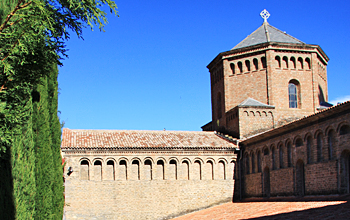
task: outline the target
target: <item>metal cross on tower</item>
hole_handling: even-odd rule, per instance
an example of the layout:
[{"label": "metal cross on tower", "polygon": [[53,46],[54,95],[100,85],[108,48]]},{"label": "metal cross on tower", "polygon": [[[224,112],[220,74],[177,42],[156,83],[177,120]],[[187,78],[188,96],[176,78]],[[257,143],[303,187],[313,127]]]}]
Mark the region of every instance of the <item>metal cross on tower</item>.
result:
[{"label": "metal cross on tower", "polygon": [[270,15],[268,11],[265,9],[260,13],[260,15],[264,20],[264,22],[267,22],[267,18],[268,19]]}]

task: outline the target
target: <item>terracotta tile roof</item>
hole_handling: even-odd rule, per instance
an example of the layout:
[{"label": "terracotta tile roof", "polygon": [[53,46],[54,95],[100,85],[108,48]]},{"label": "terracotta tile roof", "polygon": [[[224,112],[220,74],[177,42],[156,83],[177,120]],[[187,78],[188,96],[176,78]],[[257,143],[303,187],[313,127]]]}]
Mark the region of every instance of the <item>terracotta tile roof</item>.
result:
[{"label": "terracotta tile roof", "polygon": [[113,149],[138,148],[164,148],[181,149],[192,148],[196,149],[200,148],[207,149],[232,149],[237,148],[235,144],[217,135],[213,132],[207,132],[201,131],[197,132],[191,131],[147,131],[125,130],[79,130],[64,128],[63,131],[61,149],[79,149],[83,148],[88,149],[100,149],[104,148]]}]

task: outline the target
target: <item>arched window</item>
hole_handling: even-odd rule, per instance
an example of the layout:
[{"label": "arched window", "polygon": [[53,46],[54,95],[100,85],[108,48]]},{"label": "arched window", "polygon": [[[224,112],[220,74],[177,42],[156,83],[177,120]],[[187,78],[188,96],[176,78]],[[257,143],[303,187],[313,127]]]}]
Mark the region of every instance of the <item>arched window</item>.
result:
[{"label": "arched window", "polygon": [[309,58],[307,58],[305,59],[306,63],[306,67],[307,69],[311,69],[311,63]]},{"label": "arched window", "polygon": [[245,166],[246,174],[249,174],[250,173],[249,158],[248,154],[246,154],[245,159]]},{"label": "arched window", "polygon": [[253,152],[251,155],[251,157],[252,169],[252,173],[255,173],[255,156]]},{"label": "arched window", "polygon": [[235,64],[233,63],[231,63],[230,66],[232,73],[233,74],[235,74]]},{"label": "arched window", "polygon": [[209,180],[213,180],[214,178],[213,166],[213,162],[211,161],[207,161],[206,164],[206,170],[205,168],[207,176],[206,179]]},{"label": "arched window", "polygon": [[281,61],[279,56],[276,56],[275,58],[276,64],[276,68],[281,68]]},{"label": "arched window", "polygon": [[147,159],[144,163],[144,176],[145,180],[151,180],[153,179],[152,174],[152,164],[151,160]]},{"label": "arched window", "polygon": [[275,170],[276,168],[276,162],[275,155],[276,154],[275,150],[276,152],[275,147],[273,147],[272,150],[272,167],[273,165],[272,169]]},{"label": "arched window", "polygon": [[323,135],[319,134],[317,136],[317,162],[321,162],[322,158],[322,136]]},{"label": "arched window", "polygon": [[182,161],[181,166],[180,170],[181,168],[181,170],[179,174],[181,176],[180,179],[185,180],[189,180],[189,164],[187,160],[183,160],[185,161]]},{"label": "arched window", "polygon": [[131,170],[131,179],[136,180],[140,180],[140,169],[139,162],[138,160],[134,160],[132,161]]},{"label": "arched window", "polygon": [[89,180],[89,162],[86,160],[82,160],[80,164],[80,179],[83,180]]},{"label": "arched window", "polygon": [[296,62],[295,57],[291,57],[290,60],[292,64],[292,68],[291,66],[292,69],[296,69]]},{"label": "arched window", "polygon": [[261,172],[261,153],[262,152],[258,151],[257,156],[257,160],[258,172]]},{"label": "arched window", "polygon": [[297,88],[298,86],[296,81],[291,81],[288,85],[289,104],[289,108],[298,108],[298,93]]},{"label": "arched window", "polygon": [[300,56],[298,59],[298,69],[303,69],[303,60]]},{"label": "arched window", "polygon": [[250,71],[250,61],[248,60],[246,60],[245,63],[247,71]]},{"label": "arched window", "polygon": [[292,146],[291,142],[288,142],[287,147],[287,153],[288,167],[291,167],[292,165]]},{"label": "arched window", "polygon": [[119,161],[118,171],[117,175],[118,173],[118,179],[121,180],[127,180],[127,164],[125,160],[120,160],[122,161]]},{"label": "arched window", "polygon": [[201,180],[201,164],[199,160],[196,160],[193,165],[193,179],[191,176],[191,179],[197,180]]},{"label": "arched window", "polygon": [[265,68],[267,67],[266,62],[266,57],[261,57],[261,59],[262,67]]},{"label": "arched window", "polygon": [[226,179],[225,170],[225,162],[223,161],[219,161],[218,166],[218,179]]},{"label": "arched window", "polygon": [[255,58],[253,60],[254,67],[257,72],[258,69],[258,60],[259,59]]},{"label": "arched window", "polygon": [[219,120],[222,116],[222,108],[221,104],[222,106],[221,97],[221,93],[219,92],[217,96],[217,117]]},{"label": "arched window", "polygon": [[283,58],[283,68],[288,68],[288,59],[285,55]]},{"label": "arched window", "polygon": [[312,138],[309,136],[307,139],[306,148],[307,146],[307,163],[310,164],[311,162],[311,152]]},{"label": "arched window", "polygon": [[107,163],[106,172],[105,176],[106,180],[115,180],[115,172],[114,161],[112,160],[108,160]]},{"label": "arched window", "polygon": [[283,148],[281,144],[279,147],[279,158],[280,168],[283,168]]},{"label": "arched window", "polygon": [[94,180],[99,181],[103,180],[102,179],[102,165],[101,161],[97,160],[94,163]]},{"label": "arched window", "polygon": [[164,161],[162,160],[158,160],[157,163],[157,179],[162,180],[164,179]]},{"label": "arched window", "polygon": [[174,159],[170,161],[169,166],[169,179],[172,180],[177,180],[177,164],[176,159],[175,161]]},{"label": "arched window", "polygon": [[243,67],[242,62],[238,62],[238,66],[240,74],[241,73],[243,73]]},{"label": "arched window", "polygon": [[332,160],[333,158],[333,151],[335,139],[335,134],[334,130],[330,130],[328,134],[328,152],[329,160]]}]

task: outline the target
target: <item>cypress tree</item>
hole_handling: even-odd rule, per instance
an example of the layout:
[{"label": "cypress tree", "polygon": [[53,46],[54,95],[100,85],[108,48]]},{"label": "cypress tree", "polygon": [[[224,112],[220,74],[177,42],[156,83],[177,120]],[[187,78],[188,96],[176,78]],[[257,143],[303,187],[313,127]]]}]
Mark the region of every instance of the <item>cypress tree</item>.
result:
[{"label": "cypress tree", "polygon": [[34,144],[36,158],[36,162],[35,173],[37,191],[36,196],[36,214],[35,219],[52,219],[53,201],[53,192],[52,192],[54,176],[52,153],[51,146],[52,144],[50,136],[51,135],[50,124],[50,118],[48,104],[48,77],[42,77],[39,83],[34,87],[33,93],[33,122]]},{"label": "cypress tree", "polygon": [[61,125],[59,119],[57,115],[58,109],[57,111],[58,105],[58,81],[57,83],[58,70],[57,65],[53,65],[53,68],[48,78],[48,86],[49,108],[50,121],[51,137],[51,143],[52,141],[51,147],[53,163],[53,173],[54,177],[52,185],[53,199],[53,207],[54,207],[53,211],[54,219],[62,219],[63,215],[64,198],[63,191],[64,191],[63,186],[63,168],[61,164],[62,160],[60,148],[61,142]]}]

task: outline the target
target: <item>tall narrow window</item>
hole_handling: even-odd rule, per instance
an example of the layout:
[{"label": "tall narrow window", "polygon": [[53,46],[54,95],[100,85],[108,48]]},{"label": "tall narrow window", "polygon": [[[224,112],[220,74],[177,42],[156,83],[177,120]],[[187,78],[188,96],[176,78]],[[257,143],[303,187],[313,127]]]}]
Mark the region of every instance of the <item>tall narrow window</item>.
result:
[{"label": "tall narrow window", "polygon": [[307,145],[306,143],[307,151],[307,163],[310,164],[311,162],[311,150],[312,140],[310,136],[307,138]]},{"label": "tall narrow window", "polygon": [[151,180],[153,179],[152,174],[152,164],[151,160],[146,160],[144,163],[144,169],[143,167],[144,172],[144,176],[143,174],[145,180]]},{"label": "tall narrow window", "polygon": [[253,152],[251,155],[252,169],[252,173],[255,173],[255,156]]},{"label": "tall narrow window", "polygon": [[103,180],[102,179],[102,165],[101,161],[97,160],[94,163],[94,180],[99,181]]},{"label": "tall narrow window", "polygon": [[235,73],[235,65],[236,64],[232,63],[231,62],[230,66],[233,76]]},{"label": "tall narrow window", "polygon": [[322,136],[323,135],[319,134],[317,136],[317,162],[321,162],[322,158]]},{"label": "tall narrow window", "polygon": [[157,163],[157,173],[156,177],[157,176],[156,178],[159,180],[163,180],[165,176],[164,175],[164,161],[162,160],[158,160]]},{"label": "tall narrow window", "polygon": [[172,180],[177,180],[177,162],[175,160],[171,160],[169,163],[169,179]]},{"label": "tall narrow window", "polygon": [[121,160],[119,163],[118,170],[118,179],[121,180],[127,180],[127,164],[125,160]]},{"label": "tall narrow window", "polygon": [[258,151],[257,156],[257,160],[258,172],[261,172],[261,153],[262,152]]},{"label": "tall narrow window", "polygon": [[288,167],[291,167],[292,165],[292,144],[289,142],[287,145],[287,153]]},{"label": "tall narrow window", "polygon": [[276,68],[280,68],[281,66],[281,60],[279,56],[276,56],[275,58],[276,64]]},{"label": "tall narrow window", "polygon": [[238,62],[238,66],[240,74],[241,73],[243,73],[243,67],[242,62]]},{"label": "tall narrow window", "polygon": [[89,162],[86,160],[82,160],[80,166],[80,179],[83,180],[89,180]]},{"label": "tall narrow window", "polygon": [[303,69],[303,60],[300,56],[298,59],[298,69]]},{"label": "tall narrow window", "polygon": [[213,162],[211,161],[207,161],[206,166],[206,170],[205,168],[206,177],[205,179],[209,180],[213,180],[214,178],[213,166]]},{"label": "tall narrow window", "polygon": [[106,173],[104,174],[107,181],[108,180],[115,180],[115,174],[114,161],[112,160],[108,160],[110,161],[107,161]]},{"label": "tall narrow window", "polygon": [[279,158],[280,168],[283,168],[283,147],[282,146],[283,145],[279,146]]},{"label": "tall narrow window", "polygon": [[226,174],[225,169],[225,163],[223,161],[219,161],[218,166],[218,179],[226,179],[225,172]]},{"label": "tall narrow window", "polygon": [[247,71],[250,71],[250,61],[248,60],[245,61]]},{"label": "tall narrow window", "polygon": [[272,168],[273,170],[276,169],[276,165],[275,154],[275,149],[273,146],[272,151]]},{"label": "tall narrow window", "polygon": [[296,69],[296,62],[295,57],[291,57],[290,60],[292,64],[292,68],[291,66],[292,69]]},{"label": "tall narrow window", "polygon": [[288,59],[285,55],[283,58],[283,68],[288,68]]},{"label": "tall narrow window", "polygon": [[200,180],[202,179],[201,176],[201,164],[199,160],[196,160],[193,165],[193,178],[190,179]]},{"label": "tall narrow window", "polygon": [[334,130],[331,130],[328,134],[328,150],[329,160],[332,160],[333,159],[333,155],[334,141],[335,137],[334,139],[335,134],[334,136],[335,133]]},{"label": "tall narrow window", "polygon": [[131,168],[131,172],[130,179],[135,180],[140,180],[140,166],[139,166],[140,164],[138,160],[133,160],[132,163]]},{"label": "tall narrow window", "polygon": [[258,60],[259,59],[255,58],[253,60],[254,68],[256,69],[253,69],[257,71],[258,69]]},{"label": "tall narrow window", "polygon": [[246,170],[246,174],[249,174],[250,173],[249,158],[248,154],[246,154],[245,159],[246,167],[245,165]]},{"label": "tall narrow window", "polygon": [[267,67],[266,61],[266,57],[262,57],[261,59],[262,67],[265,68]]},{"label": "tall narrow window", "polygon": [[307,58],[305,59],[306,63],[306,67],[307,69],[311,69],[311,63],[309,58]]},{"label": "tall narrow window", "polygon": [[297,108],[298,106],[297,101],[298,103],[297,96],[297,86],[293,83],[289,83],[288,87],[289,101],[289,108]]}]

